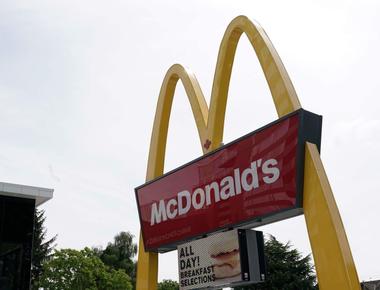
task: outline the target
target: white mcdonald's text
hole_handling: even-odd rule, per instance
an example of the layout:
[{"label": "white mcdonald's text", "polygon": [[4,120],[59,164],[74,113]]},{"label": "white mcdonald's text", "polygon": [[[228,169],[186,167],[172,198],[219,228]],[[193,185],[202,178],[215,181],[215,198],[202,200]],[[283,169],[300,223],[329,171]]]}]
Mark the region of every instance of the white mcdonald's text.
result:
[{"label": "white mcdonald's text", "polygon": [[271,158],[264,161],[261,159],[251,162],[250,167],[246,168],[240,172],[240,168],[234,168],[232,176],[225,176],[219,183],[214,181],[202,187],[196,188],[192,193],[188,190],[184,190],[177,193],[177,197],[166,201],[162,199],[152,204],[151,209],[151,226],[158,224],[185,214],[192,208],[197,210],[209,205],[223,201],[245,192],[249,192],[260,187],[261,182],[258,173],[260,169],[263,175],[262,180],[265,184],[271,184],[277,181],[280,175],[280,171],[277,165],[278,163],[276,159]]}]

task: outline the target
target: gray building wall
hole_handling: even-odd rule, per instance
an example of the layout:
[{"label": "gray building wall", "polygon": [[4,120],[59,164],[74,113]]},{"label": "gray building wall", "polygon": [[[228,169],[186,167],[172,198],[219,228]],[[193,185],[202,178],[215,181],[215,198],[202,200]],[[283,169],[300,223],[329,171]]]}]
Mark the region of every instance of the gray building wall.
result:
[{"label": "gray building wall", "polygon": [[363,290],[380,290],[380,280],[378,280],[374,281],[362,282],[361,285]]}]

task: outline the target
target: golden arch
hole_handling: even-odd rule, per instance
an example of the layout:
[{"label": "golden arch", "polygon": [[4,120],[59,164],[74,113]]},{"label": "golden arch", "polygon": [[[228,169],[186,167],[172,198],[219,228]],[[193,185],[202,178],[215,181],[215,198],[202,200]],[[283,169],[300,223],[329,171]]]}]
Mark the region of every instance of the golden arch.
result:
[{"label": "golden arch", "polygon": [[[239,16],[230,23],[225,33],[220,46],[211,95],[209,110],[201,89],[194,75],[178,64],[173,65],[168,71],[163,81],[158,100],[151,139],[146,180],[150,180],[163,174],[166,144],[172,102],[177,82],[181,80],[189,99],[204,153],[216,149],[222,143],[226,105],[231,74],[237,45],[241,35],[245,33],[254,49],[262,68],[269,86],[278,115],[280,117],[300,108],[301,106],[291,81],[274,47],[265,32],[259,24],[251,22],[246,16]],[[360,290],[360,285],[349,245],[336,203],[317,149],[314,144],[307,143],[305,152],[304,213],[316,268],[320,290]],[[138,261],[137,282],[137,290],[143,289],[152,290],[157,288],[158,254],[145,252],[140,234]]]}]

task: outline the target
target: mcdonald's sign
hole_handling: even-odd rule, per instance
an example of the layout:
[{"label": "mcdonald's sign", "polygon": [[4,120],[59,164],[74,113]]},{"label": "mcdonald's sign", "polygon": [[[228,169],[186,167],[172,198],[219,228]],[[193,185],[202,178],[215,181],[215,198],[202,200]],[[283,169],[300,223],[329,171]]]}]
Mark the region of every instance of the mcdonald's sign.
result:
[{"label": "mcdonald's sign", "polygon": [[[196,77],[182,66],[178,64],[171,66],[164,77],[158,99],[151,138],[146,179],[147,183],[163,175],[167,135],[172,104],[177,82],[181,81],[188,97],[198,131],[200,143],[205,155],[219,148],[223,140],[224,121],[230,80],[236,49],[242,34],[246,35],[259,61],[269,87],[279,118],[286,116],[302,108],[289,76],[277,52],[263,28],[258,24],[243,16],[238,16],[228,25],[220,45],[211,95],[209,108]],[[324,290],[360,290],[359,280],[349,244],[336,202],[320,157],[317,144],[306,139],[304,145],[304,165],[302,206],[317,273],[319,289]],[[138,258],[137,281],[136,286],[138,290],[157,290],[158,262],[158,253],[144,249],[144,218],[140,237]],[[152,196],[148,198],[159,200]],[[153,222],[147,218],[148,223]],[[269,167],[274,166],[272,162]]]},{"label": "mcdonald's sign", "polygon": [[175,249],[178,243],[190,240],[219,230],[235,227],[251,227],[273,222],[297,215],[302,214],[302,202],[304,155],[305,141],[311,142],[320,147],[321,125],[322,117],[301,109],[249,134],[137,188],[136,193],[145,248],[146,250],[163,252]]}]

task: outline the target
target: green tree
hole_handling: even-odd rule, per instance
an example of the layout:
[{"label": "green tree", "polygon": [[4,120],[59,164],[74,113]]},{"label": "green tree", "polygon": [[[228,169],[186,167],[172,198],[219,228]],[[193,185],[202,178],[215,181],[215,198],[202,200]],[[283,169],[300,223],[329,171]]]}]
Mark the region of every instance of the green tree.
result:
[{"label": "green tree", "polygon": [[100,248],[94,248],[94,250],[103,262],[106,265],[116,270],[123,270],[131,277],[133,285],[135,285],[136,271],[136,262],[132,261],[137,252],[137,245],[133,241],[134,236],[128,232],[121,232],[115,236],[113,242],[108,243],[107,247],[103,250]]},{"label": "green tree", "polygon": [[165,278],[162,282],[158,283],[158,290],[179,290],[179,285],[176,281],[170,280],[165,280]]},{"label": "green tree", "polygon": [[52,255],[51,259],[44,264],[44,270],[40,282],[41,287],[43,287],[48,290],[120,290],[132,290],[132,285],[130,281],[130,277],[122,270],[117,270],[111,269],[102,262],[93,250],[86,248],[80,251],[72,249],[64,249],[57,251]]},{"label": "green tree", "polygon": [[48,240],[46,240],[47,231],[44,225],[46,219],[44,210],[36,209],[34,217],[34,234],[33,238],[32,259],[31,277],[32,283],[32,289],[38,289],[39,285],[39,280],[43,270],[43,263],[48,260],[50,255],[55,247],[54,243],[57,236],[55,236]]},{"label": "green tree", "polygon": [[108,243],[107,247],[101,252],[100,257],[103,262],[107,265],[115,269],[121,269],[125,270],[127,274],[134,272],[134,263],[132,259],[136,255],[137,251],[137,245],[133,241],[133,237],[134,237],[131,233],[127,232],[121,232],[115,236],[113,242]]},{"label": "green tree", "polygon": [[299,251],[293,248],[289,242],[285,244],[281,243],[275,237],[271,236],[265,242],[265,254],[266,258],[267,274],[265,282],[253,285],[242,287],[237,287],[233,289],[268,290],[313,290],[318,289],[316,285],[316,278],[313,265],[311,263],[310,255],[303,257]]}]

